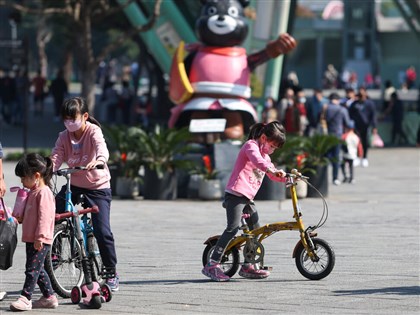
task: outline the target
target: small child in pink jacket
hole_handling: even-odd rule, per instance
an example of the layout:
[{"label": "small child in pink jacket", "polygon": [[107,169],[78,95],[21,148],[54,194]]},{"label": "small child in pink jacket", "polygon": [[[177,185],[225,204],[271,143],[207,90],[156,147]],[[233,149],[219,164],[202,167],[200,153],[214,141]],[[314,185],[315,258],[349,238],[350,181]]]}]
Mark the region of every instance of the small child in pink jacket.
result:
[{"label": "small child in pink jacket", "polygon": [[[251,127],[248,139],[242,147],[239,153],[229,180],[225,189],[225,196],[223,205],[226,209],[227,219],[227,226],[217,243],[214,251],[208,264],[203,268],[202,273],[215,281],[227,281],[230,279],[222,270],[220,264],[221,259],[227,245],[234,237],[239,230],[242,214],[245,213],[250,215],[247,223],[250,229],[259,228],[258,219],[258,214],[253,200],[259,189],[266,173],[272,180],[283,182],[285,181],[285,172],[282,170],[277,170],[271,161],[270,156],[275,150],[282,147],[286,140],[285,131],[282,125],[278,121],[274,121],[267,124],[257,123]],[[246,278],[255,279],[261,279],[269,276],[269,271],[258,269],[253,265],[247,262],[245,257],[245,262],[240,271],[239,275]]]},{"label": "small child in pink jacket", "polygon": [[[53,290],[50,279],[44,268],[44,263],[46,256],[50,249],[52,242],[54,230],[55,216],[55,199],[50,187],[53,166],[50,158],[41,156],[35,153],[31,153],[23,157],[16,166],[15,171],[16,176],[20,177],[24,187],[30,189],[26,203],[23,218],[21,218],[22,228],[22,242],[26,242],[26,261],[25,282],[19,298],[9,306],[12,311],[26,311],[35,308],[56,308],[58,305],[57,297],[53,294]],[[32,303],[31,298],[37,283],[43,296]]]}]

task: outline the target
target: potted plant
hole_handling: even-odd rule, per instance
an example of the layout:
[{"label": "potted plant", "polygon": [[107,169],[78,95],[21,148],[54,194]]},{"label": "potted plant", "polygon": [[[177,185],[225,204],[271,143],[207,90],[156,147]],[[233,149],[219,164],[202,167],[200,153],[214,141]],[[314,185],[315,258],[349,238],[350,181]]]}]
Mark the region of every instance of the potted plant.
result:
[{"label": "potted plant", "polygon": [[209,200],[220,199],[222,196],[222,191],[221,182],[219,178],[217,178],[218,172],[213,168],[210,155],[204,155],[202,158],[203,164],[204,164],[202,176],[200,177],[198,194],[199,198]]},{"label": "potted plant", "polygon": [[156,199],[165,200],[176,199],[177,193],[177,184],[176,169],[193,169],[194,162],[185,158],[185,155],[191,151],[191,147],[188,143],[191,136],[187,128],[177,129],[167,129],[158,125],[151,132],[147,132],[138,127],[133,127],[133,142],[135,153],[135,160],[145,168],[144,179],[143,195],[145,199]]},{"label": "potted plant", "polygon": [[111,174],[111,187],[114,194],[122,198],[132,198],[139,195],[139,185],[141,181],[141,177],[139,175],[139,165],[134,147],[134,141],[135,130],[126,126],[114,126],[104,127],[104,135],[110,152],[109,167]]},{"label": "potted plant", "polygon": [[[309,183],[322,193],[324,196],[328,196],[328,167],[330,160],[327,156],[328,152],[335,146],[343,143],[344,142],[333,135],[328,135],[316,134],[310,137],[294,136],[289,136],[282,149],[276,151],[276,159],[280,164],[283,163],[288,171],[294,168],[298,169],[300,172],[309,177]],[[318,193],[310,187],[307,190],[307,197],[319,197]]]},{"label": "potted plant", "polygon": [[309,182],[315,189],[309,187],[308,192],[308,197],[320,197],[316,189],[325,196],[328,196],[328,167],[330,160],[327,155],[332,148],[337,145],[341,145],[343,142],[342,140],[333,135],[326,135],[316,134],[310,137],[303,137],[302,142],[302,150],[300,153],[300,162],[302,166],[300,170],[303,174],[309,177]]},{"label": "potted plant", "polygon": [[[271,157],[274,164],[279,165],[278,168],[282,168],[286,171],[289,172],[293,169],[301,170],[303,166],[301,162],[302,162],[302,154],[304,146],[304,138],[300,136],[287,136],[287,139],[282,148],[275,151]],[[307,195],[307,183],[298,181],[296,188],[298,198],[305,198]],[[283,200],[287,197],[290,198],[290,193],[288,189],[286,189],[285,185],[281,186],[277,185],[278,189],[282,188]],[[269,179],[264,178],[263,186],[267,180],[268,182]],[[262,191],[263,187],[259,190]]]}]

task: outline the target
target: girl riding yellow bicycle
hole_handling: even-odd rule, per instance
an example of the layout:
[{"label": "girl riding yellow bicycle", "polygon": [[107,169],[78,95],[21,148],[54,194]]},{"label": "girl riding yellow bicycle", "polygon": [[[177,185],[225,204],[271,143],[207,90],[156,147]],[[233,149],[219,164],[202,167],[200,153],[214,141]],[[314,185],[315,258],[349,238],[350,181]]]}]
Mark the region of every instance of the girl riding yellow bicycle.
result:
[{"label": "girl riding yellow bicycle", "polygon": [[[228,244],[235,236],[239,229],[243,213],[248,214],[247,224],[251,230],[259,227],[258,220],[258,214],[253,199],[261,186],[265,173],[271,179],[276,181],[285,182],[285,171],[276,169],[269,156],[277,149],[282,147],[286,140],[285,130],[278,121],[274,121],[267,124],[257,123],[251,127],[248,139],[242,147],[239,153],[229,180],[226,186],[223,206],[226,208],[227,222],[227,226],[217,243],[209,261],[202,270],[203,274],[215,281],[227,281],[231,278],[225,274],[220,265],[223,254]],[[269,276],[269,270],[259,269],[257,265],[249,263],[246,258],[239,273],[240,276],[252,279],[261,279]]]}]

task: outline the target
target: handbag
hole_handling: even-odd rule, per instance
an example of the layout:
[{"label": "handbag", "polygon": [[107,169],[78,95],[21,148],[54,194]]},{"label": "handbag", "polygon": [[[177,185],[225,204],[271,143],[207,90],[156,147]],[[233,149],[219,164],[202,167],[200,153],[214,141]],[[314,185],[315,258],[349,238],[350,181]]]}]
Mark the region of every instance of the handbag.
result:
[{"label": "handbag", "polygon": [[11,215],[10,210],[5,205],[3,198],[0,198],[0,213],[1,217],[0,224],[0,270],[7,270],[12,266],[14,253],[17,246],[17,224]]},{"label": "handbag", "polygon": [[328,124],[326,118],[326,112],[328,105],[323,105],[321,112],[319,116],[319,120],[316,129],[316,133],[322,135],[328,135]]},{"label": "handbag", "polygon": [[384,147],[384,143],[382,139],[378,133],[373,133],[371,137],[371,146],[373,147],[377,147],[379,148]]}]

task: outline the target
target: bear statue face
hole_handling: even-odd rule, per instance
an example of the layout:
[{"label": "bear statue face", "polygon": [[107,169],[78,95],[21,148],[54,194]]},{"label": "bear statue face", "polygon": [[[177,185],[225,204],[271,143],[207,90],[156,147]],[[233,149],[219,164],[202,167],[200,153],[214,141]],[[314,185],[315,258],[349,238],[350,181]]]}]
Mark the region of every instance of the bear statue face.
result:
[{"label": "bear statue face", "polygon": [[196,23],[196,29],[197,35],[201,42],[209,46],[217,46],[224,47],[235,46],[241,44],[247,36],[248,28],[244,14],[243,9],[249,2],[246,0],[202,0],[204,5],[202,9],[201,14]]}]

